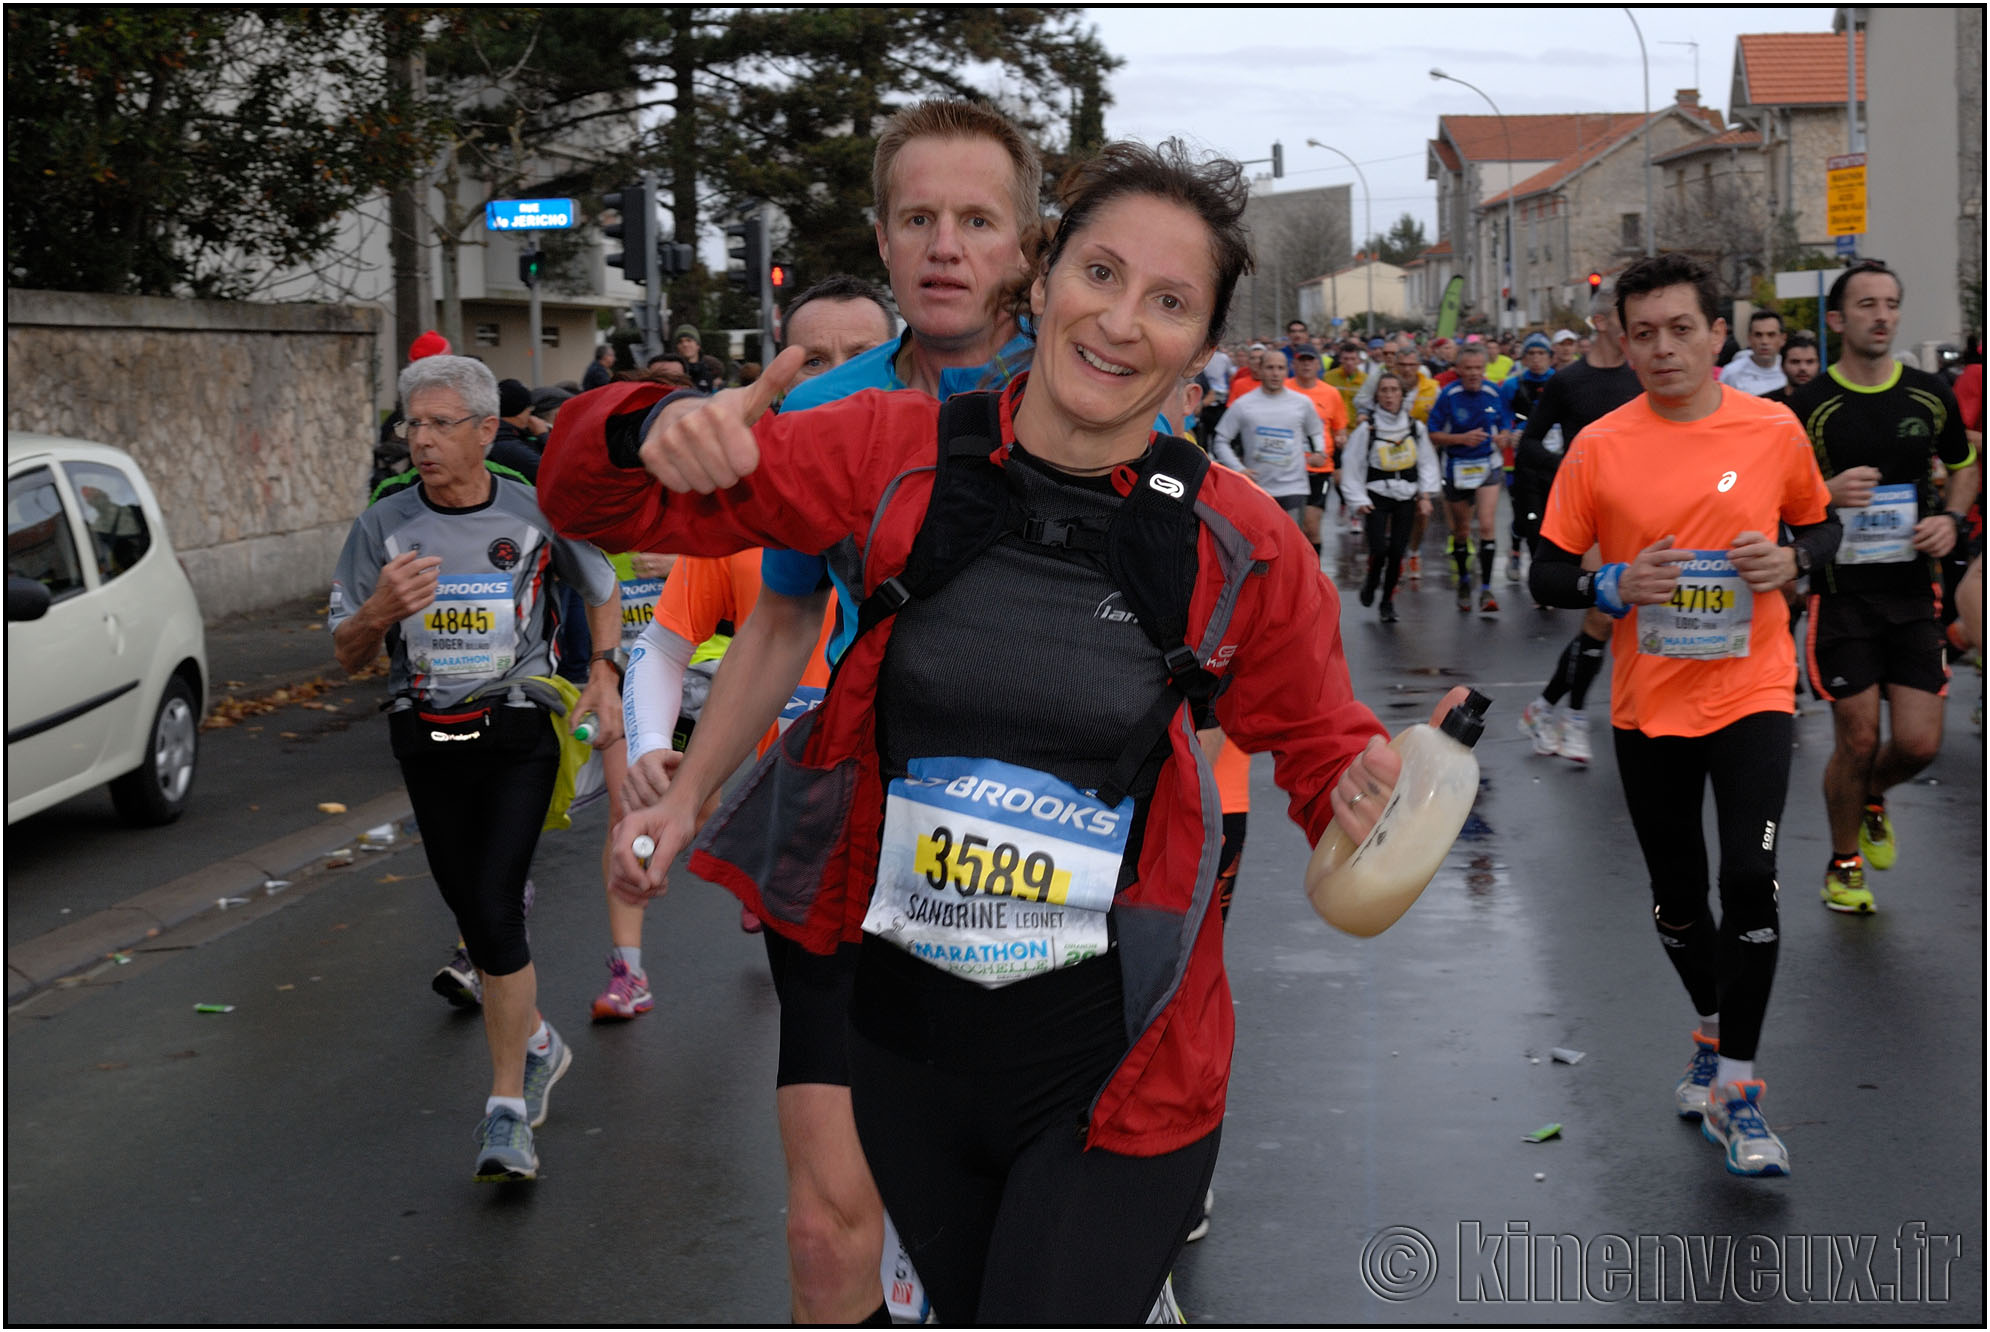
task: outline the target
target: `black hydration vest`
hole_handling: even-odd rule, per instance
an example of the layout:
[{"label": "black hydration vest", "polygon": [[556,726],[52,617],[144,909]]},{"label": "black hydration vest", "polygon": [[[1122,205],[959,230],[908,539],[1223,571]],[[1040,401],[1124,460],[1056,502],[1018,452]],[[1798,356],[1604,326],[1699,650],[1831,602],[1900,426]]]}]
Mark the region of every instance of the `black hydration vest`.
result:
[{"label": "black hydration vest", "polygon": [[1190,702],[1198,729],[1211,725],[1208,708],[1222,687],[1218,678],[1203,668],[1186,640],[1190,602],[1198,570],[1196,498],[1210,464],[1201,450],[1187,440],[1163,436],[1132,469],[1136,480],[1107,523],[1051,520],[1029,512],[1015,483],[991,457],[1001,445],[997,392],[960,393],[943,403],[939,418],[937,463],[931,498],[903,570],[879,585],[860,605],[857,633],[859,637],[915,600],[929,597],[1005,535],[1042,546],[1101,554],[1108,576],[1165,663],[1169,682],[1134,728],[1098,797],[1110,807],[1124,798],[1150,756],[1164,743],[1167,727],[1183,701]]}]

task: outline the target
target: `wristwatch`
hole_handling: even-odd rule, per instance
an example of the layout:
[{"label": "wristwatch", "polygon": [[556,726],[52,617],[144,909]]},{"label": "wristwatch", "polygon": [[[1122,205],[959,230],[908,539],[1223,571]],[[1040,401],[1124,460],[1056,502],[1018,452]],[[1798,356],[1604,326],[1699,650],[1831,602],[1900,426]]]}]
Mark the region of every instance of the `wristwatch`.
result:
[{"label": "wristwatch", "polygon": [[1797,577],[1803,577],[1808,575],[1812,572],[1813,562],[1811,551],[1806,547],[1800,544],[1792,543],[1791,548],[1794,557]]},{"label": "wristwatch", "polygon": [[627,652],[618,645],[616,648],[596,651],[592,653],[589,659],[590,668],[595,661],[603,661],[610,665],[619,678],[626,678]]}]

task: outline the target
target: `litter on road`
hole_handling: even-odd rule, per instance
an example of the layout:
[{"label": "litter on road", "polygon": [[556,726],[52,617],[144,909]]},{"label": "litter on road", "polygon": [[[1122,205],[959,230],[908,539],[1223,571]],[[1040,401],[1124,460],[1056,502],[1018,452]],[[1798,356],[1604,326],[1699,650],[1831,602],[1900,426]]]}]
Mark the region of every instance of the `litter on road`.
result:
[{"label": "litter on road", "polygon": [[1559,1136],[1563,1125],[1556,1123],[1552,1123],[1523,1136],[1523,1140],[1535,1143],[1541,1143]]},{"label": "litter on road", "polygon": [[209,1014],[223,1014],[233,1012],[236,1006],[230,1004],[211,1004],[203,1003],[194,1005],[196,1013]]},{"label": "litter on road", "polygon": [[1573,1065],[1579,1063],[1585,1056],[1585,1052],[1559,1047],[1551,1051],[1552,1058],[1555,1062]]}]

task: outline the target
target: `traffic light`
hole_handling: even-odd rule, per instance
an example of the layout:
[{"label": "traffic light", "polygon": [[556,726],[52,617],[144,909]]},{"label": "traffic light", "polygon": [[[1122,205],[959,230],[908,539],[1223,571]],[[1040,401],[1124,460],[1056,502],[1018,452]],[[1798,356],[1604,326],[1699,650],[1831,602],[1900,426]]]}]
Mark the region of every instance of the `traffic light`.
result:
[{"label": "traffic light", "polygon": [[[726,226],[728,257],[728,277],[733,286],[758,297],[761,277],[768,267],[765,227],[762,219],[753,217]],[[741,243],[735,247],[735,238]]]},{"label": "traffic light", "polygon": [[1587,279],[1590,292],[1593,298],[1598,294],[1603,280],[1601,273],[1591,272]]},{"label": "traffic light", "polygon": [[693,245],[664,241],[659,244],[659,272],[667,277],[691,273],[693,267],[694,255]]},{"label": "traffic light", "polygon": [[518,272],[520,283],[528,288],[536,287],[539,280],[544,257],[534,241],[518,254]]},{"label": "traffic light", "polygon": [[769,266],[770,285],[777,299],[788,292],[794,281],[794,269],[790,264],[774,263]]},{"label": "traffic light", "polygon": [[1284,173],[1283,166],[1283,154],[1282,143],[1274,142],[1271,149],[1271,155],[1272,175],[1274,179],[1282,179]]},{"label": "traffic light", "polygon": [[623,185],[620,191],[603,195],[604,207],[619,211],[620,221],[602,228],[604,235],[622,241],[622,252],[607,256],[609,268],[619,268],[627,279],[643,285],[648,279],[647,252],[650,245],[652,202],[647,188],[640,182]]}]

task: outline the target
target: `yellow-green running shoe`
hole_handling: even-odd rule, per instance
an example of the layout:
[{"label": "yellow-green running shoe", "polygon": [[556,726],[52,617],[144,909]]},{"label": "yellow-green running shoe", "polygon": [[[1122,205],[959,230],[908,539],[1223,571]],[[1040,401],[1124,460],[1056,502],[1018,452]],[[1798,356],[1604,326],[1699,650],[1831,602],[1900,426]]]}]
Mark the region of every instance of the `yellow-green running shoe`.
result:
[{"label": "yellow-green running shoe", "polygon": [[1866,862],[1875,870],[1887,870],[1894,864],[1897,850],[1889,816],[1883,803],[1868,803],[1864,808],[1858,837],[1859,847]]},{"label": "yellow-green running shoe", "polygon": [[1824,904],[1831,910],[1853,914],[1873,914],[1875,909],[1872,893],[1865,885],[1864,867],[1858,858],[1847,861],[1834,860],[1828,866],[1821,893]]}]

